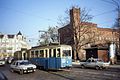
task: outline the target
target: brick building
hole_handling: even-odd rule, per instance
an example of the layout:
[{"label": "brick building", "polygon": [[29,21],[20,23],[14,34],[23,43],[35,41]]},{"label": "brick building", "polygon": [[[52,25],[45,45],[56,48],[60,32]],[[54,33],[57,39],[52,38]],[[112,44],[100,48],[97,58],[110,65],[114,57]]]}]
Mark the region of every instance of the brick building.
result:
[{"label": "brick building", "polygon": [[[85,51],[83,49],[87,47],[89,48],[90,47],[93,45],[100,45],[105,46],[109,43],[115,41],[113,42],[118,42],[119,40],[118,41],[117,31],[115,29],[107,28],[101,28],[97,27],[97,24],[89,22],[85,22],[81,21],[80,16],[80,10],[79,8],[75,8],[73,7],[70,11],[70,23],[63,27],[58,30],[58,31],[60,35],[60,43],[63,44],[67,44],[72,46],[73,48],[73,58],[76,59],[76,56],[81,59],[84,59],[85,55]],[[76,45],[79,46],[80,46],[79,50],[76,55],[75,50],[76,49],[77,49]]]}]

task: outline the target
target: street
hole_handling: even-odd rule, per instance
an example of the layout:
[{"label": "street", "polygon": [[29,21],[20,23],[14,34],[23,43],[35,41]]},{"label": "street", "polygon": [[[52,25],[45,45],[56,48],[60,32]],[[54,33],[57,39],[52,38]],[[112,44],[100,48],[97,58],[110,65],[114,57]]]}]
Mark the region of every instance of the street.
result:
[{"label": "street", "polygon": [[46,71],[37,69],[36,72],[32,73],[29,73],[21,75],[19,73],[15,72],[13,73],[9,71],[9,65],[4,65],[6,66],[1,66],[0,68],[0,72],[4,73],[8,79],[9,80],[119,80],[120,78],[120,68],[116,67],[112,67],[107,69],[102,70],[88,69],[82,69],[78,66],[72,66],[74,67],[70,70],[58,71]]}]

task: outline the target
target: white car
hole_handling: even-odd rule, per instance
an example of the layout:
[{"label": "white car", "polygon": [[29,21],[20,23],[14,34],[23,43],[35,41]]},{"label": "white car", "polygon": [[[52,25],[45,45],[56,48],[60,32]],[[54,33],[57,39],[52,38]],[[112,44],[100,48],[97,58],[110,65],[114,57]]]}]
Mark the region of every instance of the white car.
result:
[{"label": "white car", "polygon": [[7,62],[7,63],[11,64],[14,60],[14,58],[12,57],[8,57]]},{"label": "white car", "polygon": [[99,69],[108,68],[110,64],[110,62],[102,62],[104,61],[100,59],[90,58],[85,62],[80,62],[80,66],[83,68],[87,67],[92,68],[94,68],[98,70]]},{"label": "white car", "polygon": [[11,73],[12,72],[16,71],[19,72],[21,74],[31,72],[35,72],[36,70],[36,65],[33,64],[27,60],[16,60],[18,61],[14,61],[10,66]]},{"label": "white car", "polygon": [[0,60],[0,66],[4,66],[5,64],[5,60]]}]

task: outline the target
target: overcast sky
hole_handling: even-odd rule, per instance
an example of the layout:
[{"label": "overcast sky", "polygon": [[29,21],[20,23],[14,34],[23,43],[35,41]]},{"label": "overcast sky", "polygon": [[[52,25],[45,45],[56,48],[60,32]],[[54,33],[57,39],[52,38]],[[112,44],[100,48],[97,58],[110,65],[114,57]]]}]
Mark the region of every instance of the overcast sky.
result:
[{"label": "overcast sky", "polygon": [[[0,32],[7,34],[15,34],[19,31],[21,31],[25,36],[33,38],[38,38],[38,31],[41,30],[47,30],[49,26],[57,26],[58,24],[57,25],[58,20],[58,16],[64,16],[66,9],[69,9],[71,6],[76,5],[77,5],[82,8],[87,8],[85,9],[90,10],[90,15],[93,15],[94,17],[92,20],[92,22],[98,24],[98,27],[105,27],[109,28],[113,26],[114,22],[117,17],[117,11],[115,11],[115,6],[106,2],[103,2],[106,0],[0,0]],[[110,1],[112,0],[108,0],[106,1]],[[120,2],[119,0],[115,0],[118,1]]]}]

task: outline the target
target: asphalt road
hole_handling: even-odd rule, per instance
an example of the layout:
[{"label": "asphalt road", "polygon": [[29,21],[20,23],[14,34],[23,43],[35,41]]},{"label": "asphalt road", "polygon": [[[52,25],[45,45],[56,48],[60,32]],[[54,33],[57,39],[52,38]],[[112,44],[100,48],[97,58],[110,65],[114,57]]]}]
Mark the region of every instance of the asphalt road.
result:
[{"label": "asphalt road", "polygon": [[74,67],[70,70],[58,71],[45,71],[37,69],[36,72],[32,73],[25,74],[21,75],[18,73],[13,73],[9,71],[9,65],[5,65],[7,66],[1,66],[0,68],[0,72],[4,73],[4,74],[8,79],[9,80],[120,80],[120,68],[116,67],[106,69],[102,70],[88,69],[82,69],[78,66],[72,66]]}]

